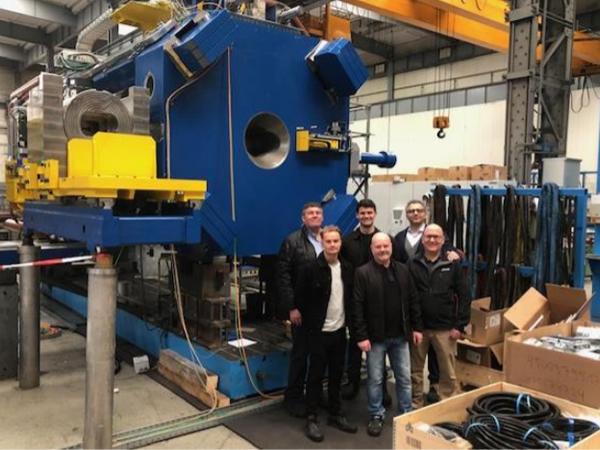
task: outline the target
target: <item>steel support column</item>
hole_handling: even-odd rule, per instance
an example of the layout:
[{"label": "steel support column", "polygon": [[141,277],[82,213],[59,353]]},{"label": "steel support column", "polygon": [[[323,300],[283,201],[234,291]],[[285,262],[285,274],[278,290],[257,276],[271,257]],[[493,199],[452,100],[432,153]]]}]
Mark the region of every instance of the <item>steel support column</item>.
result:
[{"label": "steel support column", "polygon": [[117,271],[112,265],[111,257],[100,253],[97,258],[96,266],[88,271],[88,314],[86,344],[86,387],[83,447],[87,449],[104,448],[112,448],[112,428],[114,373],[116,335]]},{"label": "steel support column", "polygon": [[541,170],[541,158],[548,157],[564,156],[566,152],[566,143],[570,94],[574,22],[575,18],[573,0],[512,0],[512,8],[509,14],[510,28],[510,40],[507,79],[507,94],[505,152],[505,163],[508,167],[510,176],[523,183],[529,184],[534,154]]},{"label": "steel support column", "polygon": [[[20,279],[19,284],[19,296],[20,300],[19,317],[19,388],[24,389],[31,389],[40,386],[40,267],[24,267],[19,270]],[[39,248],[27,240],[19,249],[20,263],[35,261],[38,257],[39,253]]]}]

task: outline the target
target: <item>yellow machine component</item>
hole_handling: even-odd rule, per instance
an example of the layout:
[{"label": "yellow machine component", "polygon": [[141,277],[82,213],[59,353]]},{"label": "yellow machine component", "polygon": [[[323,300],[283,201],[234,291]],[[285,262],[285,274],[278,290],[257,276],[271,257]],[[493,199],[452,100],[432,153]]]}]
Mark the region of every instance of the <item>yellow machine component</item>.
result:
[{"label": "yellow machine component", "polygon": [[130,1],[119,7],[114,11],[111,17],[115,22],[137,27],[146,32],[153,30],[161,23],[166,22],[172,18],[174,14],[174,6],[170,1],[162,0],[154,0],[150,1]]},{"label": "yellow machine component", "polygon": [[26,159],[21,167],[17,167],[17,163],[13,160],[8,160],[5,166],[5,174],[6,196],[13,209],[18,209],[18,205],[22,205],[27,200],[39,200],[42,196],[43,192],[31,187],[37,184],[37,164],[32,172],[31,167]]},{"label": "yellow machine component", "polygon": [[149,136],[98,132],[90,139],[71,139],[68,143],[68,153],[67,177],[59,177],[58,160],[47,160],[41,163],[25,163],[21,168],[7,164],[7,196],[9,201],[14,204],[22,203],[26,200],[71,196],[90,198],[119,198],[132,199],[137,192],[144,191],[148,197],[160,200],[186,201],[191,200],[204,200],[206,191],[206,182],[201,180],[163,179],[156,177],[157,166],[154,140]]},{"label": "yellow machine component", "polygon": [[296,151],[300,152],[304,152],[309,151],[309,143],[310,135],[308,130],[298,130],[296,133]]},{"label": "yellow machine component", "polygon": [[327,40],[333,40],[343,38],[352,41],[351,32],[350,20],[339,16],[337,16],[331,13],[329,4],[327,4],[324,22],[324,38]]},{"label": "yellow machine component", "polygon": [[298,130],[296,133],[296,152],[306,152],[316,150],[329,150],[338,151],[341,147],[341,138],[334,136],[312,134],[307,130]]}]

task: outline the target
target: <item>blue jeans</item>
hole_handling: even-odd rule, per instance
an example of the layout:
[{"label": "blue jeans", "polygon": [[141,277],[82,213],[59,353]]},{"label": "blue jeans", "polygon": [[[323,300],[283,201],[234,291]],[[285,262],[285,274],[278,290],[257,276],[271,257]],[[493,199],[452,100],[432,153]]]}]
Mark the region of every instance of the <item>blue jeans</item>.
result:
[{"label": "blue jeans", "polygon": [[378,415],[383,417],[386,413],[382,403],[383,399],[382,386],[385,379],[385,358],[387,353],[390,360],[394,374],[398,409],[401,414],[412,410],[412,403],[410,369],[410,359],[409,344],[403,337],[385,339],[383,342],[371,342],[371,350],[367,354],[367,369],[368,373],[367,386],[368,408],[370,416]]}]

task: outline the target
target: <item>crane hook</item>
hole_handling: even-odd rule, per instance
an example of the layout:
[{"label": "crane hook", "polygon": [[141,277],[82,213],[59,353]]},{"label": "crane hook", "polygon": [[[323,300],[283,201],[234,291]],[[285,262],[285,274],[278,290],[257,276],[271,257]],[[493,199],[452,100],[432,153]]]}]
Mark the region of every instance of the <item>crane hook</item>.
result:
[{"label": "crane hook", "polygon": [[437,133],[437,137],[440,139],[444,139],[446,135],[444,129],[442,128],[441,127]]}]

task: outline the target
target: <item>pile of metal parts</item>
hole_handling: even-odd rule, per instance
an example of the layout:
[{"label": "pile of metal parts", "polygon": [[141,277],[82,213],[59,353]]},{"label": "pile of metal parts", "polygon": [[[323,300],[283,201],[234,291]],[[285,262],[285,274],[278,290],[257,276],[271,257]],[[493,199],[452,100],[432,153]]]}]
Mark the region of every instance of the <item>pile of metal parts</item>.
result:
[{"label": "pile of metal parts", "polygon": [[599,430],[598,424],[590,420],[581,418],[564,417],[558,407],[551,402],[525,393],[498,392],[480,395],[466,411],[470,414],[463,423],[449,422],[438,423],[428,427],[427,431],[454,443],[466,440],[475,449],[555,449],[569,447]]},{"label": "pile of metal parts", "polygon": [[596,360],[600,360],[600,328],[590,327],[578,327],[574,336],[570,337],[557,335],[549,336],[545,336],[538,338],[528,338],[523,342],[526,344],[562,352],[575,354],[584,357]]}]

